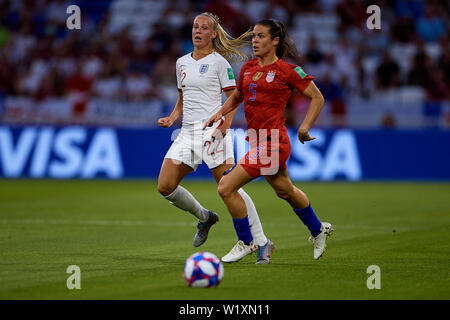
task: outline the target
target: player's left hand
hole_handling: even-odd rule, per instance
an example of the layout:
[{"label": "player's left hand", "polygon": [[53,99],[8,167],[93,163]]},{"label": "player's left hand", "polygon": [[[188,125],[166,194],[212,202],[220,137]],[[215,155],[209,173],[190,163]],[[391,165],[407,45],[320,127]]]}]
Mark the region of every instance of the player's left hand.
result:
[{"label": "player's left hand", "polygon": [[298,131],[298,137],[301,143],[304,144],[304,142],[309,141],[316,139],[317,138],[313,137],[310,136],[308,131],[300,128]]}]

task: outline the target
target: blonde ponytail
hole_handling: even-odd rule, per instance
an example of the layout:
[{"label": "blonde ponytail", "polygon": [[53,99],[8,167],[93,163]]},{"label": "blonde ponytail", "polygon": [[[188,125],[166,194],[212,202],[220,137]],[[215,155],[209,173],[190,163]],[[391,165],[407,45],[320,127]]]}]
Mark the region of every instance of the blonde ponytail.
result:
[{"label": "blonde ponytail", "polygon": [[246,61],[249,57],[239,49],[241,49],[251,44],[249,38],[252,34],[252,30],[251,28],[246,32],[237,38],[234,38],[227,33],[221,26],[219,17],[211,13],[207,12],[203,12],[198,16],[206,16],[212,19],[213,23],[213,29],[217,32],[217,36],[212,42],[213,49],[224,57],[225,59],[230,60]]}]

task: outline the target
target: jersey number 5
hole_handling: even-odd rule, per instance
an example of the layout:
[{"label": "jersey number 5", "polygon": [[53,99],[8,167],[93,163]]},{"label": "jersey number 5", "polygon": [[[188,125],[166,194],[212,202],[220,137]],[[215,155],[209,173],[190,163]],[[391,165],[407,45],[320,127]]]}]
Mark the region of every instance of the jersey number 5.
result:
[{"label": "jersey number 5", "polygon": [[255,83],[251,83],[249,89],[252,94],[253,92],[253,96],[249,98],[249,101],[254,101],[256,97],[256,91],[255,89],[257,85]]}]

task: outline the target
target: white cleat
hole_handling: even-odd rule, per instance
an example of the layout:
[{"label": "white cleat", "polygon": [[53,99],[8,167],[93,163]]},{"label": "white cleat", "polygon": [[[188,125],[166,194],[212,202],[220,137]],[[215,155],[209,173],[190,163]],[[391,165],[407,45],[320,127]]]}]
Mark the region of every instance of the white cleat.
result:
[{"label": "white cleat", "polygon": [[321,228],[321,233],[315,237],[310,236],[309,239],[314,245],[314,259],[318,259],[322,256],[324,251],[325,251],[326,245],[326,240],[331,233],[331,232],[335,230],[333,229],[331,224],[327,222],[323,222]]},{"label": "white cleat", "polygon": [[256,251],[258,247],[253,240],[249,245],[245,245],[243,241],[239,240],[236,244],[227,255],[223,256],[221,260],[224,262],[229,263],[238,261],[247,255],[252,253]]}]

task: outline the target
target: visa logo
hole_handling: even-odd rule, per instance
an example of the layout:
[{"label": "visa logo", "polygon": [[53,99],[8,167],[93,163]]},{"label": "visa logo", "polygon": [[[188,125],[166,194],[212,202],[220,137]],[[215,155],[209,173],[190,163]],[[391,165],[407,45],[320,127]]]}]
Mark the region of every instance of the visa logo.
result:
[{"label": "visa logo", "polygon": [[11,177],[29,176],[35,178],[47,177],[56,178],[92,178],[98,176],[103,176],[109,178],[119,178],[123,176],[123,168],[117,136],[114,130],[107,128],[94,129],[93,135],[88,135],[88,129],[80,127],[68,127],[60,129],[49,127],[28,127],[20,129],[15,140],[13,134],[13,129],[6,127],[0,127],[0,176]]},{"label": "visa logo", "polygon": [[[357,142],[354,132],[350,130],[338,130],[333,132],[331,136],[327,136],[326,132],[320,129],[311,129],[309,134],[317,139],[303,144],[298,140],[297,131],[288,129],[288,132],[291,144],[291,155],[287,163],[289,174],[292,180],[303,181],[312,180],[331,181],[329,180],[341,179],[353,181],[361,180],[363,177]],[[248,144],[245,140],[246,135],[246,131],[242,129],[235,129],[233,132],[235,138],[234,142],[236,150],[236,159],[240,159],[248,150]]]}]

